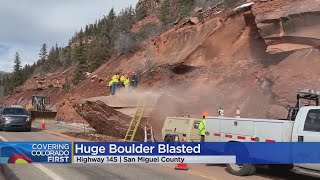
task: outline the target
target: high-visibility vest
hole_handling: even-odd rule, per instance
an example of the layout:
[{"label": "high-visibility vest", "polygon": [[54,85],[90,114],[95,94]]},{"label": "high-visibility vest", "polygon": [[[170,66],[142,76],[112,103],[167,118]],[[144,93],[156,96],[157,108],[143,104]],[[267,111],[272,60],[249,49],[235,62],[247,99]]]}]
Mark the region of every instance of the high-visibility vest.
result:
[{"label": "high-visibility vest", "polygon": [[115,82],[119,82],[118,78],[120,77],[118,75],[114,75],[110,81],[109,82],[109,86],[110,86]]},{"label": "high-visibility vest", "polygon": [[125,86],[129,84],[130,82],[129,78],[126,78],[123,83]]},{"label": "high-visibility vest", "polygon": [[119,79],[119,76],[117,75],[115,75],[111,78],[114,79]]},{"label": "high-visibility vest", "polygon": [[126,80],[125,76],[122,75],[120,79],[120,82],[124,83],[125,79]]},{"label": "high-visibility vest", "polygon": [[206,133],[205,127],[206,125],[206,118],[204,118],[200,123],[198,127],[198,128],[200,135],[205,135]]}]

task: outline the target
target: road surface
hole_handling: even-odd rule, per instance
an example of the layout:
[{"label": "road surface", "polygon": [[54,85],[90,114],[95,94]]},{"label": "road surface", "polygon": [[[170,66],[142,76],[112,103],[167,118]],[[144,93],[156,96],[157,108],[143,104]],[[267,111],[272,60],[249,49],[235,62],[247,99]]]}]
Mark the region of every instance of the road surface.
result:
[{"label": "road surface", "polygon": [[[47,165],[34,164],[20,165],[11,165],[3,165],[2,170],[7,179],[40,179],[44,180],[49,179],[53,179],[57,180],[64,179],[74,179],[78,180],[95,179],[181,179],[185,180],[194,179],[200,180],[203,179],[220,180],[227,179],[231,180],[235,179],[250,179],[254,180],[275,179],[311,179],[305,176],[301,176],[291,173],[287,174],[275,175],[266,169],[258,170],[258,174],[254,176],[244,177],[239,177],[228,174],[223,166],[189,165],[189,171],[180,171],[174,170],[174,165],[163,165],[153,164],[143,165],[139,164],[135,165],[118,164],[112,165],[89,164],[81,165],[53,165],[55,164]],[[31,132],[0,132],[0,139],[3,141],[70,141],[72,140],[61,136],[54,135],[50,132],[42,131],[38,128],[33,128]],[[60,125],[49,124],[47,126],[50,131],[61,132],[69,130],[72,127],[64,128]],[[40,124],[34,124],[35,127],[40,127]],[[0,175],[0,180],[2,179]]]}]

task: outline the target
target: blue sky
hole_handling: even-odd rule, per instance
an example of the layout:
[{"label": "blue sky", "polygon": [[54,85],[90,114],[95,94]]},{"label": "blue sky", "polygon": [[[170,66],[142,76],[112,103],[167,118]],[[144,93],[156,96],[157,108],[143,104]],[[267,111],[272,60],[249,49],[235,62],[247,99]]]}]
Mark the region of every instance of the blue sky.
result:
[{"label": "blue sky", "polygon": [[18,51],[21,57],[22,64],[32,63],[37,60],[39,51],[42,44],[46,43],[49,48],[57,43],[61,46],[67,45],[69,39],[74,33],[87,24],[91,23],[107,14],[113,6],[118,13],[121,9],[132,5],[134,8],[138,0],[0,0],[0,20],[1,24],[0,33],[0,71],[12,72],[13,61],[15,52]]}]

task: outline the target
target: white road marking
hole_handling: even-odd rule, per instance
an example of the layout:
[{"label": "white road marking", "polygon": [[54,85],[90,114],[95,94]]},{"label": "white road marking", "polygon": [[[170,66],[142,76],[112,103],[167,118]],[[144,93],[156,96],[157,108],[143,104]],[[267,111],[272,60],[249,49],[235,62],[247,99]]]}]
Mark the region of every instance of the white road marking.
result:
[{"label": "white road marking", "polygon": [[[30,163],[39,169],[44,173],[50,177],[51,178],[55,180],[63,180],[60,176],[50,170],[41,164],[34,164]],[[4,138],[4,137],[0,135],[0,140],[4,142],[8,142],[8,140]]]},{"label": "white road marking", "polygon": [[60,176],[56,174],[41,164],[33,164],[33,165],[49,176],[51,178],[55,180],[63,180]]}]

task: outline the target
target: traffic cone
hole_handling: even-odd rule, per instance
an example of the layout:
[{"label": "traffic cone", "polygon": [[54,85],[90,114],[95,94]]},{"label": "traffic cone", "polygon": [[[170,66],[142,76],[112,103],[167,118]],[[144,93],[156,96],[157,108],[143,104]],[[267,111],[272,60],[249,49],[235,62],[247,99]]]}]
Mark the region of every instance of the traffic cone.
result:
[{"label": "traffic cone", "polygon": [[42,124],[41,128],[42,126],[42,130],[45,130],[45,122],[43,117]]},{"label": "traffic cone", "polygon": [[237,107],[236,114],[236,118],[240,118],[240,107]]},{"label": "traffic cone", "polygon": [[[177,166],[175,168],[175,170],[188,170],[188,168],[187,164],[183,163],[181,163],[177,164]],[[181,142],[184,142],[185,141],[183,136],[181,139]]]}]

